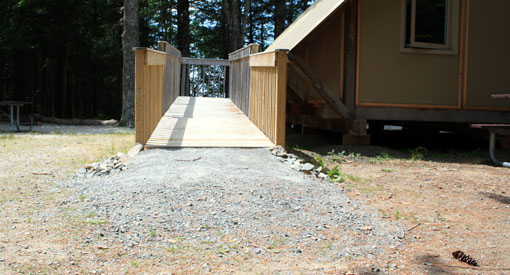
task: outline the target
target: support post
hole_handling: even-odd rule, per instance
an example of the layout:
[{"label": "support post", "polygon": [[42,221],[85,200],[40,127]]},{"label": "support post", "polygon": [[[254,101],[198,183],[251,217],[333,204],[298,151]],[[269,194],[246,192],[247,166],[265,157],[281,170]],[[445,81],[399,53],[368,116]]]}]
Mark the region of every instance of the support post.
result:
[{"label": "support post", "polygon": [[275,130],[276,128],[275,144],[285,147],[286,131],[286,98],[287,76],[288,50],[276,50],[276,86],[277,90],[276,101],[276,122],[275,120],[276,125]]}]

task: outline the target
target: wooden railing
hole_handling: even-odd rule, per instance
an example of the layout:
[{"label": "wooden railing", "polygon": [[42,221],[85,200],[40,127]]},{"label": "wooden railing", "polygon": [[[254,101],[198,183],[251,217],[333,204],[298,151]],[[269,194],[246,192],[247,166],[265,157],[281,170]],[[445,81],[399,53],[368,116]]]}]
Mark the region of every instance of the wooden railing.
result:
[{"label": "wooden railing", "polygon": [[234,104],[238,107],[247,115],[249,114],[250,86],[250,67],[249,65],[250,55],[258,53],[259,45],[255,44],[251,44],[230,54],[229,53],[230,69],[229,88],[230,94],[230,98]]},{"label": "wooden railing", "polygon": [[250,56],[249,67],[250,65],[250,89],[249,94],[250,98],[249,105],[249,118],[274,144],[285,146],[286,112],[286,96],[287,74],[287,61],[288,63],[287,51],[283,50],[275,50],[277,51],[266,53],[261,53]]},{"label": "wooden railing", "polygon": [[181,53],[166,42],[158,42],[159,51],[146,48],[135,48],[135,119],[136,141],[142,144],[145,144],[154,130],[161,118],[173,102],[179,96],[182,58]]},{"label": "wooden railing", "polygon": [[189,58],[183,58],[183,62],[182,69],[184,73],[182,75],[181,95],[185,96],[206,97],[219,97],[223,98],[227,97],[227,89],[229,65],[229,60],[219,59]]}]

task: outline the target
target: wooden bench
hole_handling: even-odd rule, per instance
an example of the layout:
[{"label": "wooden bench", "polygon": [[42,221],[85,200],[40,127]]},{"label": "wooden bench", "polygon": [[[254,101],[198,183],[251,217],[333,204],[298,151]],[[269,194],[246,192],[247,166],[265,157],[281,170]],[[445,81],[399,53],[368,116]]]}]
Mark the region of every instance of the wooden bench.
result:
[{"label": "wooden bench", "polygon": [[[13,131],[15,127],[18,132],[22,131],[21,130],[20,125],[21,125],[20,120],[20,107],[26,106],[32,104],[32,102],[22,101],[0,101],[0,107],[3,106],[7,106],[9,109],[9,113],[5,112],[0,109],[0,117],[4,116],[8,118],[9,118],[10,124],[9,131]],[[31,131],[33,124],[33,117],[31,113],[29,116],[29,127],[28,131]],[[16,112],[14,111],[16,108]]]},{"label": "wooden bench", "polygon": [[[496,139],[497,135],[510,135],[510,124],[471,124],[471,128],[486,129],[489,131],[489,151],[490,157],[493,163],[497,166],[507,167],[510,168],[510,162],[502,162],[496,159],[494,152],[496,145]],[[510,94],[496,94],[491,96],[491,98],[496,99],[510,99]]]}]

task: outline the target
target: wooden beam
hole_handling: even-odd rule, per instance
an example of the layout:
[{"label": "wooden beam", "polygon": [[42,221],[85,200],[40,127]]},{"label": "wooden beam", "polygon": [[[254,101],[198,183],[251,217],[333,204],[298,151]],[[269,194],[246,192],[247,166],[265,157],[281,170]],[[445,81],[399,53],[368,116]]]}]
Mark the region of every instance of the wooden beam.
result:
[{"label": "wooden beam", "polygon": [[345,105],[337,98],[330,95],[334,93],[329,91],[329,90],[315,74],[298,56],[294,56],[294,60],[288,63],[292,68],[303,77],[305,81],[309,82],[317,91],[321,97],[325,99],[327,103],[333,107],[338,113],[346,119],[350,119],[351,115],[347,111]]},{"label": "wooden beam", "polygon": [[215,59],[195,58],[185,58],[187,57],[183,58],[183,64],[194,65],[205,65],[210,66],[208,65],[226,66],[230,66],[230,64],[229,60],[223,59]]},{"label": "wooden beam", "polygon": [[288,122],[304,126],[327,130],[343,133],[348,132],[348,125],[344,119],[324,119],[307,115],[299,115],[289,114],[287,118]]},{"label": "wooden beam", "polygon": [[510,99],[510,94],[495,94],[491,95],[491,98],[496,99]]},{"label": "wooden beam", "polygon": [[182,62],[182,55],[180,51],[174,47],[169,44],[168,42],[164,41],[158,41],[158,50],[164,52],[165,52],[176,57],[177,58]]},{"label": "wooden beam", "polygon": [[276,50],[275,53],[276,63],[275,61],[276,69],[276,89],[275,116],[276,123],[275,127],[276,131],[275,135],[275,144],[285,147],[286,139],[286,103],[287,71],[288,55],[288,51],[282,50]]},{"label": "wooden beam", "polygon": [[165,52],[161,52],[156,50],[150,49],[145,49],[147,53],[146,56],[145,61],[145,65],[153,66],[154,65],[165,65],[167,60],[166,58],[167,56]]},{"label": "wooden beam", "polygon": [[274,52],[270,52],[268,53],[263,53],[255,54],[250,56],[250,67],[275,67],[276,65],[276,53]]},{"label": "wooden beam", "polygon": [[510,112],[506,111],[488,111],[466,110],[455,110],[421,109],[380,107],[357,107],[355,110],[355,116],[360,119],[375,120],[400,121],[419,121],[442,122],[482,123],[508,123],[510,120]]},{"label": "wooden beam", "polygon": [[228,55],[230,61],[236,60],[244,58],[248,58],[249,56],[253,54],[258,53],[259,49],[259,45],[257,44],[249,44],[249,45],[243,48],[237,50],[233,52]]},{"label": "wooden beam", "polygon": [[346,8],[345,16],[346,15],[345,21],[346,27],[345,37],[344,74],[344,100],[347,113],[352,114],[354,113],[355,104],[356,84],[357,49],[357,26],[358,22],[357,17],[358,12],[357,9],[358,7],[357,0],[351,0]]}]

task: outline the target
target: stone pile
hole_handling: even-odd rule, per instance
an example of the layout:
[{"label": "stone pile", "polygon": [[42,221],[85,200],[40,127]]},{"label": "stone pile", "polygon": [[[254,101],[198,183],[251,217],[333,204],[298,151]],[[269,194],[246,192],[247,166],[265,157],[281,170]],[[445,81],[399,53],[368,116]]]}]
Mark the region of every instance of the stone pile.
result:
[{"label": "stone pile", "polygon": [[328,179],[327,175],[322,172],[325,172],[322,167],[316,167],[311,163],[307,162],[303,159],[300,158],[294,154],[286,152],[286,151],[283,147],[278,145],[270,149],[272,155],[276,156],[280,161],[286,163],[292,168],[296,170],[301,171],[306,174],[309,174],[321,179]]},{"label": "stone pile", "polygon": [[77,175],[83,177],[90,178],[96,176],[102,176],[119,173],[119,172],[127,170],[126,155],[122,153],[118,153],[117,156],[102,160],[102,161],[87,165],[85,168],[78,170]]},{"label": "stone pile", "polygon": [[128,165],[140,151],[144,147],[140,144],[136,144],[135,146],[131,148],[127,154],[119,152],[116,156],[88,165],[84,168],[80,169],[76,173],[78,177],[87,178],[91,178],[95,176],[104,176],[118,173],[124,171],[128,169]]}]

